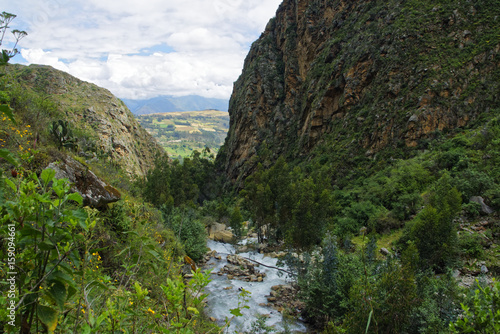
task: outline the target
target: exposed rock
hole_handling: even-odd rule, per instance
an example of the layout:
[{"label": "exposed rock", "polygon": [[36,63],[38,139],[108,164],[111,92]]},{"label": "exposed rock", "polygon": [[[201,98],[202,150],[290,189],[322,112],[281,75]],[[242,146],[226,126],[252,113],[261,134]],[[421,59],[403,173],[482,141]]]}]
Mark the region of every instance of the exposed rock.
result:
[{"label": "exposed rock", "polygon": [[86,166],[70,157],[66,156],[63,161],[50,163],[47,168],[53,169],[56,173],[55,178],[59,179],[66,178],[72,183],[72,191],[80,193],[82,195],[84,204],[93,207],[102,207],[110,203],[118,201],[121,197],[120,191],[109,185],[99,178],[91,171]]},{"label": "exposed rock", "polygon": [[224,230],[226,231],[221,231],[213,233],[209,235],[209,238],[213,240],[222,242],[227,243],[231,243],[233,242],[235,237],[234,236],[232,232],[228,230]]},{"label": "exposed rock", "polygon": [[270,306],[282,313],[286,311],[289,315],[296,316],[302,311],[305,307],[304,303],[300,302],[297,297],[298,290],[290,285],[277,285],[271,287],[270,295],[266,297],[268,302],[267,306]]},{"label": "exposed rock", "polygon": [[[437,133],[463,127],[493,107],[498,108],[500,84],[492,75],[497,72],[500,47],[497,43],[481,44],[482,49],[473,57],[467,57],[465,46],[474,45],[479,35],[495,34],[495,24],[480,24],[480,15],[469,15],[471,4],[457,4],[457,16],[441,9],[429,13],[423,8],[412,8],[410,3],[400,0],[390,2],[346,1],[284,0],[258,40],[254,42],[246,58],[241,76],[235,83],[229,106],[230,128],[226,140],[217,157],[217,166],[239,186],[246,176],[253,172],[261,161],[257,152],[269,149],[266,159],[273,160],[281,156],[304,157],[328,136],[332,141],[337,137],[339,144],[328,147],[332,156],[343,154],[375,156],[382,149],[417,148],[435,137]],[[417,11],[416,16],[428,17],[429,24],[407,19],[407,10]],[[435,45],[452,45],[445,48],[436,48]],[[470,30],[477,24],[482,29]],[[464,48],[463,54],[454,50]],[[421,37],[422,30],[428,38]],[[453,61],[460,65],[452,66]]]},{"label": "exposed rock", "polygon": [[480,204],[481,206],[481,212],[485,214],[490,214],[494,212],[495,211],[491,208],[486,204],[485,205],[484,199],[480,196],[474,196],[470,198],[470,202],[474,202]]},{"label": "exposed rock", "polygon": [[[104,155],[108,155],[112,160],[122,167],[130,177],[144,176],[153,165],[155,157],[164,153],[163,149],[157,142],[138,122],[123,102],[111,94],[108,90],[78,79],[66,73],[45,65],[35,65],[25,66],[16,64],[8,67],[8,70],[24,88],[42,93],[59,107],[60,111],[73,129],[79,129],[89,135],[90,141],[94,142],[93,149]],[[90,143],[80,141],[79,146],[80,151]],[[79,152],[86,156],[94,152]]]},{"label": "exposed rock", "polygon": [[223,267],[218,274],[221,275],[226,275],[229,280],[236,279],[244,280],[250,282],[262,282],[266,275],[265,273],[261,273],[256,267],[260,266],[238,255],[231,254],[227,256],[227,260],[228,264]]},{"label": "exposed rock", "polygon": [[235,238],[235,237],[232,231],[227,229],[226,225],[218,223],[213,223],[208,229],[208,235],[209,239],[226,243],[230,243],[234,242]]},{"label": "exposed rock", "polygon": [[389,250],[388,250],[385,248],[381,248],[380,251],[381,254],[385,256],[388,256],[390,254]]}]

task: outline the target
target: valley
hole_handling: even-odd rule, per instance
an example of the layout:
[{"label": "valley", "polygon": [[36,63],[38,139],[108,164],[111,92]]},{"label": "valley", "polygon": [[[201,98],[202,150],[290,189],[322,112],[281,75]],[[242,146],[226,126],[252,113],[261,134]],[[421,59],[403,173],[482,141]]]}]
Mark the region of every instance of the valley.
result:
[{"label": "valley", "polygon": [[138,121],[159,143],[167,152],[170,157],[174,159],[182,159],[190,155],[194,150],[201,151],[208,147],[210,153],[216,155],[226,136],[229,126],[229,113],[217,110],[204,110],[202,111],[190,111],[161,113],[135,116]]}]

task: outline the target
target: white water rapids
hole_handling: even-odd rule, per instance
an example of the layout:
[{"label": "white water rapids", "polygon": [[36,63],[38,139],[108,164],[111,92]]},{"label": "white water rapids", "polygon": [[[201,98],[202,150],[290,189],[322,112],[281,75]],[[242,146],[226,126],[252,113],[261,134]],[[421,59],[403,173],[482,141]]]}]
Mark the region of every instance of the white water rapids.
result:
[{"label": "white water rapids", "polygon": [[[238,300],[241,287],[251,293],[249,302],[243,304],[243,300],[240,299],[241,305],[248,305],[249,309],[242,309],[243,316],[232,319],[227,333],[235,333],[248,332],[251,328],[252,324],[260,314],[267,317],[266,326],[273,326],[276,334],[284,331],[285,321],[290,333],[306,333],[308,328],[301,322],[296,320],[284,320],[282,314],[273,308],[259,305],[267,303],[266,296],[269,296],[272,286],[289,284],[286,273],[279,274],[279,270],[262,266],[255,267],[261,272],[267,274],[262,282],[248,282],[236,279],[229,280],[226,275],[219,276],[216,273],[227,264],[226,258],[227,254],[235,254],[235,249],[232,245],[209,240],[207,245],[211,250],[215,250],[221,256],[221,260],[211,259],[208,263],[207,268],[213,268],[211,277],[212,281],[205,289],[209,295],[207,299],[208,305],[208,315],[217,319],[218,325],[224,325],[224,320],[233,318],[230,310],[238,307]],[[261,253],[253,252],[239,253],[238,255],[257,261],[265,265],[273,266],[277,267],[277,259],[263,256]]]}]

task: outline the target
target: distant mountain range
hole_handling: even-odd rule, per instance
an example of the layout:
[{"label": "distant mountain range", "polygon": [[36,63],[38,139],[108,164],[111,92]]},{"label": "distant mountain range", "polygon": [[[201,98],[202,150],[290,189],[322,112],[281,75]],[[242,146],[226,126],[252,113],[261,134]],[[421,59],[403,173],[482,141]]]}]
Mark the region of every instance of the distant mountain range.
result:
[{"label": "distant mountain range", "polygon": [[208,98],[195,95],[191,95],[180,97],[168,96],[162,96],[144,100],[121,99],[127,106],[134,115],[144,115],[149,114],[182,111],[195,111],[213,109],[223,111],[228,111],[228,105],[229,101],[224,99]]}]

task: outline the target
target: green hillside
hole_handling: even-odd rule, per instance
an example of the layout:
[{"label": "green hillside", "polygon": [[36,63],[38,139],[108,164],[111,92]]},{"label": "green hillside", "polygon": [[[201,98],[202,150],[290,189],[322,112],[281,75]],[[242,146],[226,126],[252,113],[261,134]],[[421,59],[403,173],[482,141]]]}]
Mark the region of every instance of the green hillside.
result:
[{"label": "green hillside", "polygon": [[[499,0],[459,1],[392,1],[285,0],[261,37],[253,44],[231,98],[229,113],[205,111],[138,116],[139,125],[122,104],[106,91],[46,67],[8,66],[5,56],[0,84],[0,278],[0,305],[15,305],[0,309],[0,333],[172,333],[193,334],[230,332],[226,326],[245,309],[246,291],[221,327],[206,316],[204,289],[211,274],[190,270],[204,263],[207,231],[223,222],[232,240],[256,235],[258,252],[279,257],[288,267],[291,296],[283,297],[274,289],[268,297],[283,303],[274,312],[307,320],[311,333],[340,334],[500,333],[500,79]],[[85,205],[82,198],[93,190],[88,181],[91,174],[100,178],[113,199],[101,205]],[[85,188],[75,193],[66,179],[57,180],[51,169],[65,164],[75,160],[84,167],[69,174]],[[261,317],[248,333],[273,333]],[[14,283],[7,281],[16,269]],[[151,139],[152,134],[168,154]]]},{"label": "green hillside", "polygon": [[155,137],[171,158],[180,159],[190,156],[194,150],[201,151],[208,148],[215,156],[224,141],[229,127],[229,113],[216,110],[199,111],[173,112],[166,113],[136,116],[138,121],[151,135]]}]

